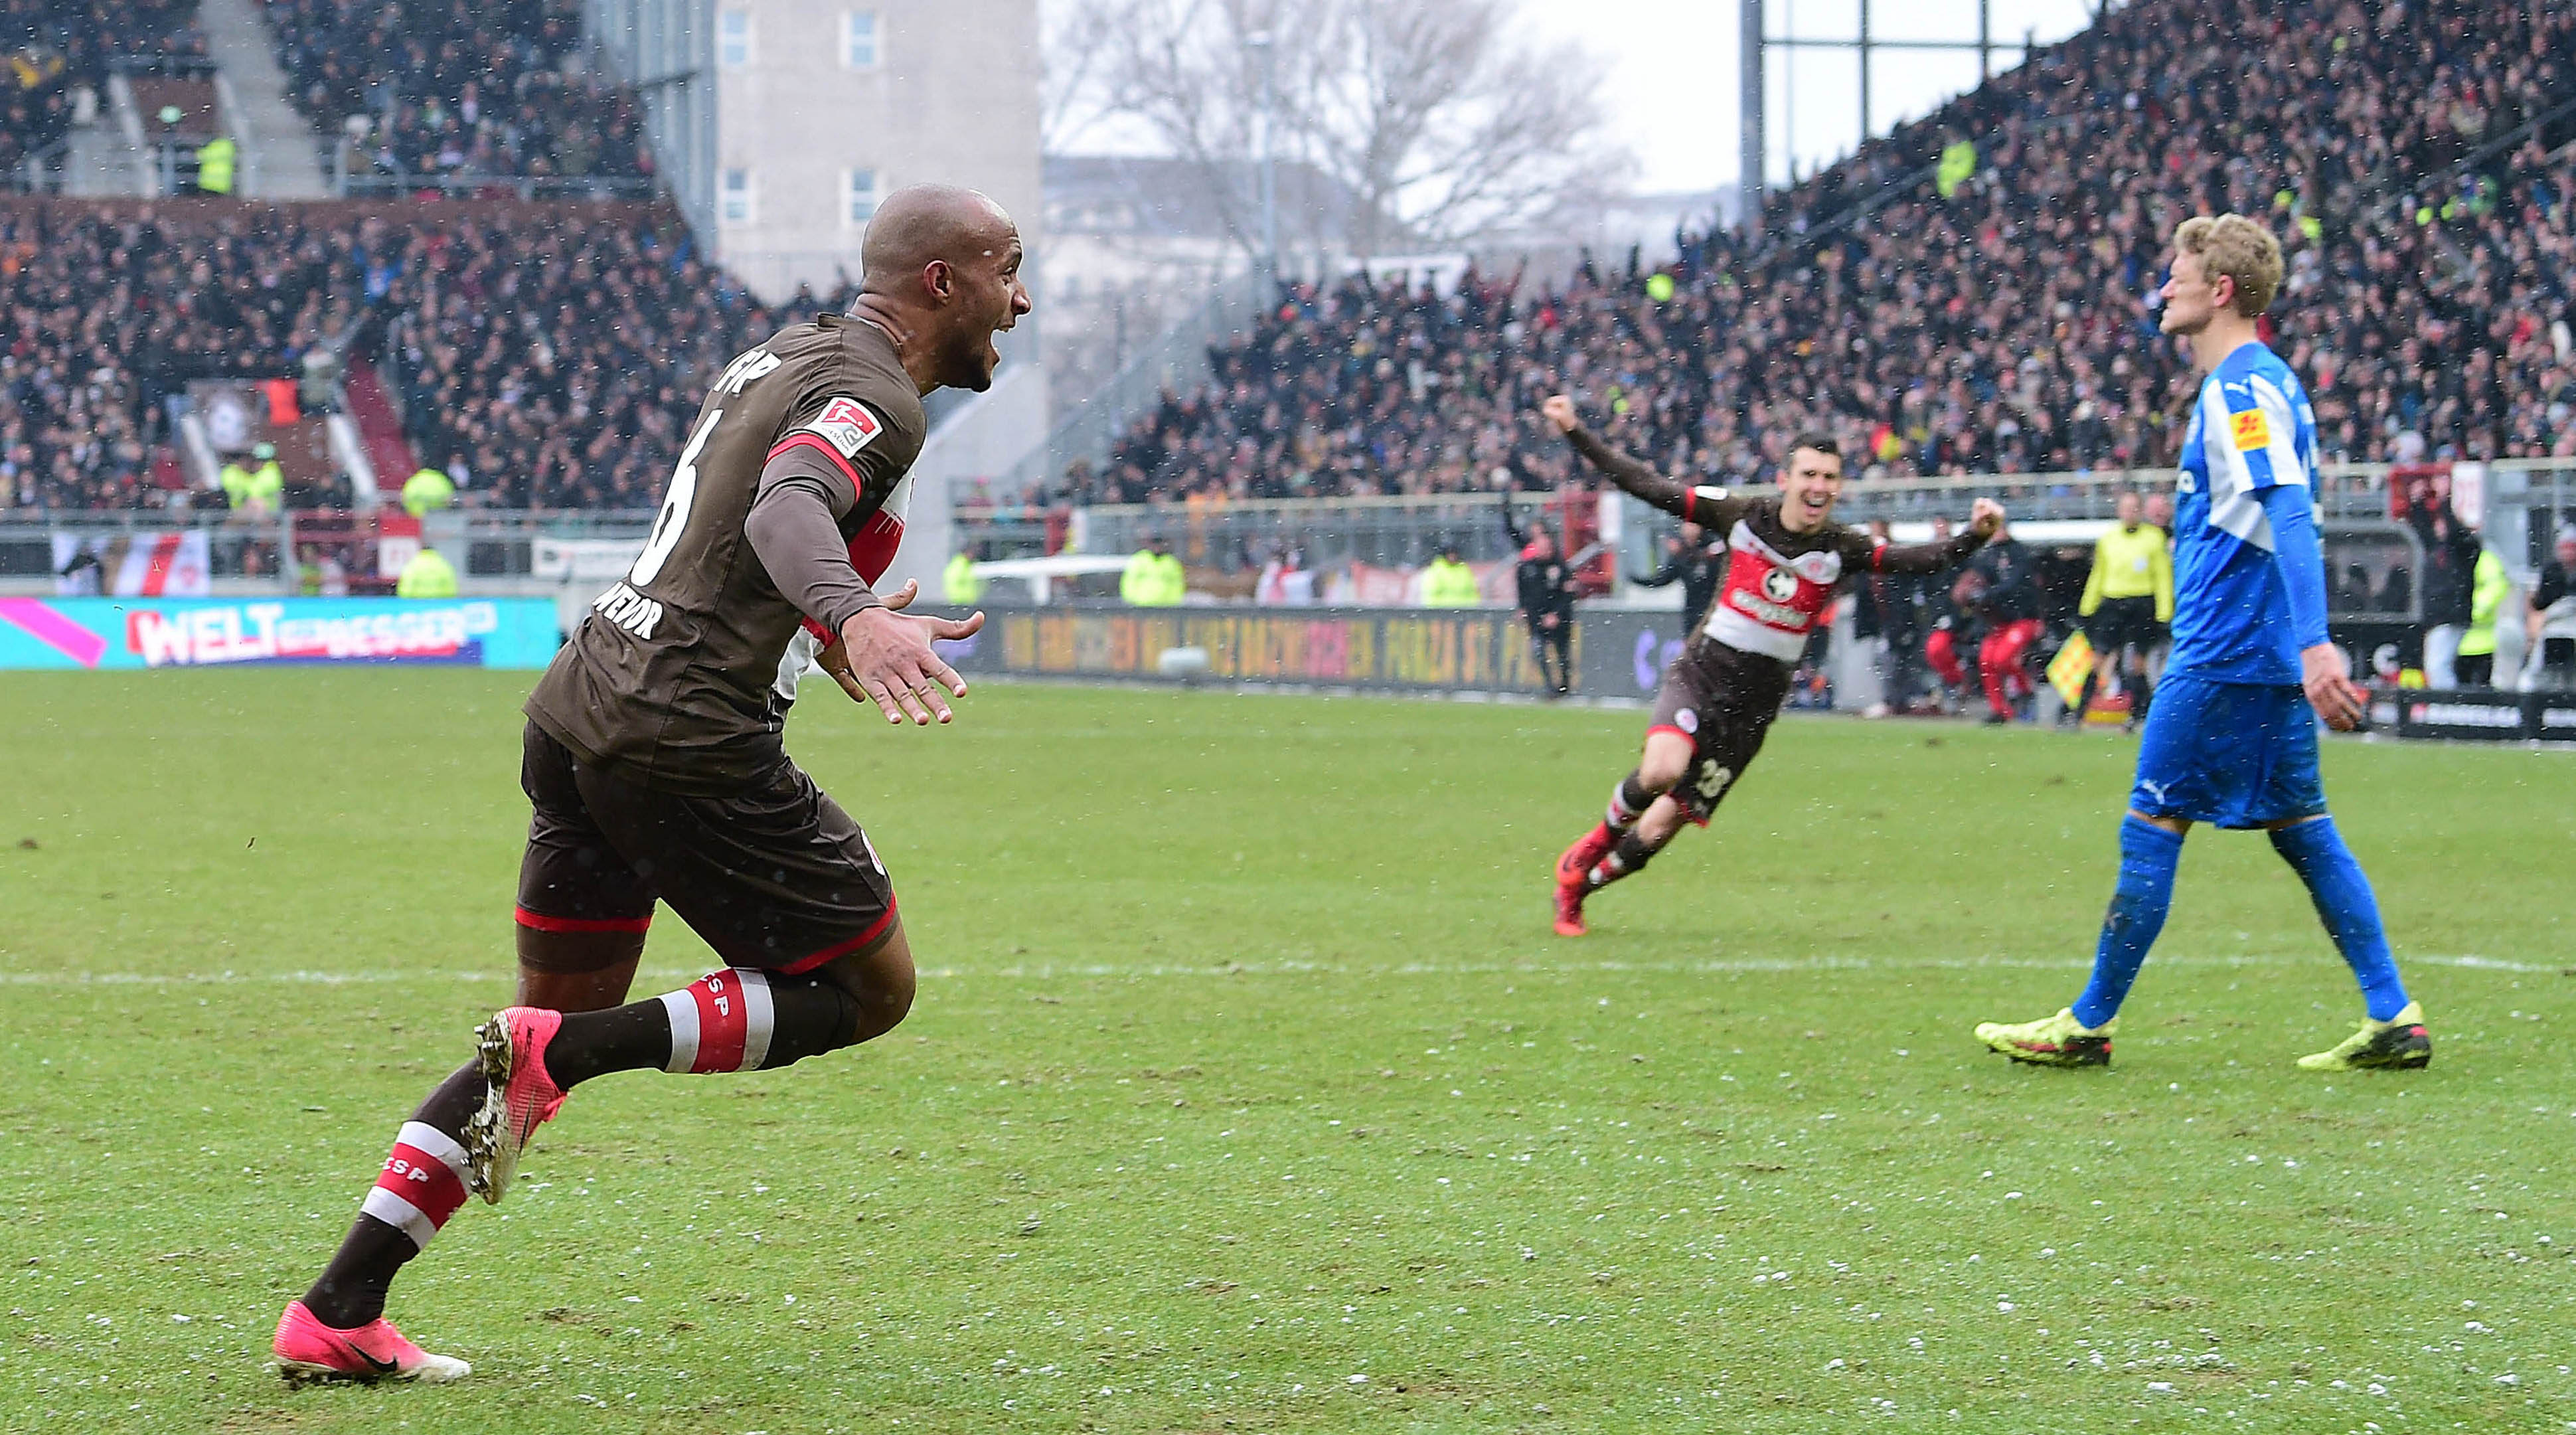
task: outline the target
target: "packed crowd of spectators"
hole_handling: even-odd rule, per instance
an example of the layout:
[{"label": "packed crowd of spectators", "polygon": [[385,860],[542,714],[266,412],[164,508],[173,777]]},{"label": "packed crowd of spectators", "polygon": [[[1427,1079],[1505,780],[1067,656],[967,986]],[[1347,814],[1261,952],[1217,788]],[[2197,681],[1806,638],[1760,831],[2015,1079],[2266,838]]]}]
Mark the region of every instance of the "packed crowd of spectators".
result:
[{"label": "packed crowd of spectators", "polygon": [[379,274],[408,427],[425,460],[450,464],[486,502],[516,506],[647,509],[657,504],[709,378],[737,353],[802,316],[851,303],[855,292],[798,296],[771,310],[696,253],[676,217],[636,230],[600,225],[567,226],[539,210],[516,216],[408,232],[381,252],[391,271]]},{"label": "packed crowd of spectators", "polygon": [[285,215],[236,215],[190,225],[148,218],[47,220],[43,208],[0,211],[0,503],[62,507],[127,507],[167,501],[148,481],[151,447],[171,439],[163,400],[199,377],[287,375],[306,349],[358,319],[362,268],[346,237],[310,228]]},{"label": "packed crowd of spectators", "polygon": [[194,0],[90,0],[86,3],[65,3],[61,0],[0,0],[0,189],[6,189],[26,158],[61,141],[72,125],[75,92],[85,86],[96,95],[106,83],[110,59],[161,57],[204,59],[207,40],[193,22]]},{"label": "packed crowd of spectators", "polygon": [[[2576,346],[2567,329],[2576,254],[2576,160],[2561,146],[2575,129],[2576,11],[2481,0],[2394,0],[2279,13],[2255,0],[2136,0],[2072,40],[1774,201],[1761,240],[1734,231],[1693,238],[1666,270],[1591,264],[1559,287],[1471,271],[1447,293],[1360,280],[1290,289],[1243,343],[1215,354],[1212,384],[1165,400],[1063,495],[1092,503],[1177,495],[1292,496],[1544,486],[1574,476],[1564,448],[1528,420],[1538,397],[1567,386],[1616,441],[1680,472],[1748,474],[1788,432],[1816,426],[1838,435],[1856,471],[1941,472],[2155,466],[2171,461],[2184,366],[2155,330],[2154,293],[2170,228],[2191,211],[2224,207],[2267,216],[2289,245],[2290,273],[2273,337],[2308,381],[2330,458],[2576,454]],[[681,224],[534,211],[365,221],[47,218],[35,210],[0,217],[0,478],[16,503],[130,503],[170,384],[226,365],[285,373],[313,340],[374,320],[354,358],[385,356],[421,458],[460,465],[483,502],[637,508],[651,505],[709,367],[827,295],[767,310],[699,256]],[[346,0],[267,0],[295,75],[318,119],[388,105],[430,127],[466,166],[642,167],[626,110],[562,77],[579,18],[567,0],[440,1],[416,13]],[[1923,167],[1954,136],[1973,138],[1978,160],[1962,184],[1935,184]],[[178,11],[142,0],[92,17],[148,36]]]},{"label": "packed crowd of spectators", "polygon": [[[1771,203],[1765,241],[1734,232],[1691,238],[1661,274],[1587,266],[1563,287],[1543,289],[1471,274],[1446,296],[1400,283],[1292,287],[1239,345],[1215,354],[1213,381],[1132,425],[1107,464],[1068,477],[1065,497],[1098,503],[1187,495],[1302,496],[1551,484],[1573,474],[1565,455],[1528,417],[1538,396],[1571,387],[1620,442],[1678,471],[1741,474],[1761,467],[1785,434],[1816,427],[1837,434],[1858,468],[1900,474],[2156,467],[2172,460],[2187,366],[2156,330],[2156,290],[2171,229],[2194,212],[2229,210],[2265,217],[2286,242],[2290,271],[2270,334],[2311,387],[2326,455],[2352,460],[2576,454],[2576,353],[2568,329],[2576,263],[2576,157],[2562,148],[2576,131],[2576,11],[2484,0],[2357,0],[2290,12],[2258,0],[2136,0],[2085,32]],[[1978,151],[1964,183],[1936,182],[1933,156],[1964,136]]]},{"label": "packed crowd of spectators", "polygon": [[581,51],[582,21],[579,0],[413,0],[397,7],[374,0],[263,0],[297,104],[328,134],[344,134],[353,116],[365,122],[353,145],[365,166],[378,174],[435,179],[488,177],[638,178],[653,172],[631,93],[591,74],[568,73],[565,61]]},{"label": "packed crowd of spectators", "polygon": [[0,215],[0,505],[112,508],[167,501],[147,480],[150,447],[171,440],[162,400],[192,379],[224,375],[292,376],[312,345],[341,340],[355,360],[382,359],[419,457],[454,469],[476,503],[644,510],[655,505],[707,379],[736,353],[804,313],[850,302],[852,294],[800,295],[771,310],[696,255],[679,221],[564,224],[561,211],[540,207],[453,219],[431,211],[414,224],[376,216],[307,225],[292,211],[169,212],[121,219],[32,206]]}]

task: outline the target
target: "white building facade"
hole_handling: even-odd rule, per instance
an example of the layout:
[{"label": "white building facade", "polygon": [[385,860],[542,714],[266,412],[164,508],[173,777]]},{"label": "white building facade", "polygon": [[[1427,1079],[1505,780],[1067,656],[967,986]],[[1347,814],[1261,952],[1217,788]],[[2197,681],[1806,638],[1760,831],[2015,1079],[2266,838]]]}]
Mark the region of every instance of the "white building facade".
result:
[{"label": "white building facade", "polygon": [[716,78],[712,237],[718,258],[773,303],[805,283],[820,292],[857,273],[858,247],[877,204],[896,187],[924,181],[962,184],[987,192],[1013,214],[1033,251],[1039,243],[1040,206],[1038,29],[1035,0],[712,0],[709,57]]},{"label": "white building facade", "polygon": [[[637,87],[664,187],[707,252],[769,304],[782,303],[804,285],[821,295],[860,273],[861,242],[877,205],[896,188],[927,181],[981,189],[1013,214],[1034,262],[1044,255],[1040,146],[1040,66],[1037,0],[586,0],[592,47],[607,70]],[[1038,315],[1002,342],[1005,366],[987,395],[934,395],[932,437],[916,464],[907,536],[892,577],[935,576],[948,551],[950,494],[988,479],[1044,440],[1047,429],[1046,384],[1035,358]]]}]

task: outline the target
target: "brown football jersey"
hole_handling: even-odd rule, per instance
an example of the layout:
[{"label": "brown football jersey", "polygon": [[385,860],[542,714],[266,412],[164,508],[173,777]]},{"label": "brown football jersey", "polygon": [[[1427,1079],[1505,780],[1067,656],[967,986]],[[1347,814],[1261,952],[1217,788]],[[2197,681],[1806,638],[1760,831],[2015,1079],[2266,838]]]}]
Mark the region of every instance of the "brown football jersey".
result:
[{"label": "brown football jersey", "polygon": [[918,393],[886,332],[866,320],[827,314],[784,330],[733,360],[716,380],[689,432],[649,539],[626,578],[599,596],[524,706],[528,716],[585,761],[670,792],[720,793],[784,760],[775,683],[782,654],[798,629],[800,613],[773,582],[746,535],[745,524],[771,457],[811,448],[851,487],[831,502],[854,565],[871,584],[881,576],[901,538],[910,470],[928,426]]}]

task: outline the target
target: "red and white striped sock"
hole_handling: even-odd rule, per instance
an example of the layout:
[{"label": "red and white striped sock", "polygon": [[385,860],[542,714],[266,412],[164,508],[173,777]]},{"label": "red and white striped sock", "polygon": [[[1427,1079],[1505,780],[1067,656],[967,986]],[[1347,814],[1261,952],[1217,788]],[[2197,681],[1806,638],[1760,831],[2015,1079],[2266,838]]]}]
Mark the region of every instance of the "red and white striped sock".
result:
[{"label": "red and white striped sock", "polygon": [[1606,809],[1605,826],[1614,834],[1625,834],[1660,795],[1646,789],[1636,773],[1632,772],[1615,786]]},{"label": "red and white striped sock", "polygon": [[768,974],[756,969],[726,968],[700,979],[687,988],[660,996],[670,1023],[670,1053],[663,1069],[672,1073],[724,1073],[761,1069],[768,1055],[776,1025],[775,1001]]},{"label": "red and white striped sock", "polygon": [[447,1133],[417,1120],[404,1123],[375,1183],[362,1204],[363,1213],[406,1233],[416,1250],[424,1249],[466,1200],[468,1162],[461,1144]]}]

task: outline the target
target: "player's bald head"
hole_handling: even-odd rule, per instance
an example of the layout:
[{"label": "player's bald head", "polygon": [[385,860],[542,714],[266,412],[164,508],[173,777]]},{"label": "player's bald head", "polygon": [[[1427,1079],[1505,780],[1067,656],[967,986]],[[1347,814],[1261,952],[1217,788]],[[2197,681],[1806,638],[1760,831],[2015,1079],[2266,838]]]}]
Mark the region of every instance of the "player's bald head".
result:
[{"label": "player's bald head", "polygon": [[956,267],[1000,256],[1016,236],[1015,224],[1001,207],[979,191],[952,185],[920,184],[900,188],[886,198],[869,221],[861,253],[864,293],[909,296],[922,281],[923,269],[937,260]]}]

